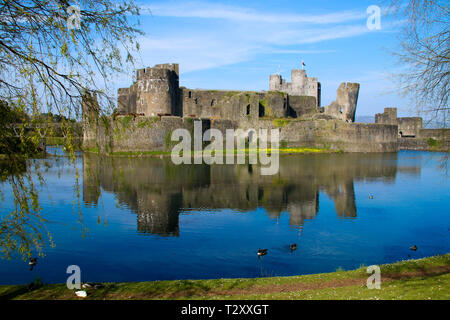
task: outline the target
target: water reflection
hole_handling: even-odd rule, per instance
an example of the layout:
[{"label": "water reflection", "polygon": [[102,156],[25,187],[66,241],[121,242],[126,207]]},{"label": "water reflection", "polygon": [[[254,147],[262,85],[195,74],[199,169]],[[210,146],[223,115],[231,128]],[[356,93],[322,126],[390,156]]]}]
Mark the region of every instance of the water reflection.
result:
[{"label": "water reflection", "polygon": [[397,172],[405,172],[411,175],[420,175],[420,166],[397,167],[397,153],[385,153],[381,154],[335,154],[286,156],[280,158],[280,169],[278,174],[273,176],[261,176],[259,168],[254,165],[184,165],[176,166],[167,158],[154,158],[102,157],[92,154],[83,154],[83,200],[89,207],[98,205],[101,189],[115,194],[120,204],[128,207],[137,214],[137,232],[165,236],[179,236],[179,213],[189,210],[206,210],[227,208],[244,211],[252,210],[261,207],[265,208],[271,218],[278,219],[283,212],[289,213],[289,224],[293,227],[302,228],[305,219],[314,219],[319,210],[319,192],[324,192],[334,201],[336,214],[343,218],[354,218],[358,215],[355,200],[354,182],[361,180],[380,180],[386,183],[394,183]]}]

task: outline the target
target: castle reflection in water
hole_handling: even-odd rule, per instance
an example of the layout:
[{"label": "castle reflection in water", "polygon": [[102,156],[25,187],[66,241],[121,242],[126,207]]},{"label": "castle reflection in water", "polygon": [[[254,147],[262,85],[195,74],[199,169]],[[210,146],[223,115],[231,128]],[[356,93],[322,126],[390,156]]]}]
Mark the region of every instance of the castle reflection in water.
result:
[{"label": "castle reflection in water", "polygon": [[271,218],[277,218],[284,212],[289,213],[289,224],[294,227],[302,227],[305,219],[314,219],[319,209],[319,192],[323,192],[334,200],[336,214],[340,217],[357,217],[355,198],[354,183],[361,180],[376,179],[389,183],[394,181],[398,170],[420,175],[420,166],[397,167],[397,153],[381,153],[379,154],[329,154],[280,156],[280,169],[278,174],[273,176],[261,176],[259,168],[255,165],[174,165],[169,158],[102,157],[94,154],[83,154],[83,200],[88,205],[98,205],[101,189],[115,194],[120,204],[125,205],[137,214],[137,224],[138,232],[166,236],[179,236],[179,213],[189,210],[231,209],[247,211],[262,207],[266,209]]}]

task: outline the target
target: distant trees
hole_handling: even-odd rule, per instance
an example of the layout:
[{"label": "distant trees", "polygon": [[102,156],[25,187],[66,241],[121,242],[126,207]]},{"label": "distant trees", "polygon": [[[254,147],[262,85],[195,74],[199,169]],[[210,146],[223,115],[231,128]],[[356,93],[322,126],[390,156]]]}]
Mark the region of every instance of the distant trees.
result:
[{"label": "distant trees", "polygon": [[449,115],[450,67],[450,10],[448,0],[391,0],[391,6],[396,10],[400,17],[407,19],[400,35],[400,48],[395,54],[403,69],[398,75],[399,82],[404,94],[409,95],[416,104],[418,111],[423,114],[426,118],[435,120],[441,125],[448,126],[450,119]]}]

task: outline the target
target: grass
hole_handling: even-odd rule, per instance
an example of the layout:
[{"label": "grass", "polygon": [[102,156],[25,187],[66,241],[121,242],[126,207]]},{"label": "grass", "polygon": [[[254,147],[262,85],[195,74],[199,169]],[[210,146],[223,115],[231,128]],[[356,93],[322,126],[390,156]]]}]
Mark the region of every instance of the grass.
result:
[{"label": "grass", "polygon": [[[240,154],[245,153],[245,154],[262,152],[266,152],[267,154],[271,154],[273,150],[277,150],[281,154],[289,155],[296,154],[302,154],[325,153],[338,153],[342,152],[340,150],[334,151],[328,149],[316,148],[292,147],[294,148],[285,148],[273,149],[269,148],[265,149],[248,149],[250,148],[242,149],[234,149],[234,154]],[[110,156],[170,156],[172,151],[162,151],[156,150],[154,151],[126,151],[114,152],[107,154]],[[192,151],[192,156],[197,156],[201,155],[205,151]],[[99,153],[99,149],[97,148],[86,149],[87,152]],[[222,155],[227,154],[229,150],[223,150]],[[215,155],[215,152],[212,152],[212,155]]]},{"label": "grass", "polygon": [[[417,260],[409,260],[381,266],[381,289],[367,289],[366,282],[368,275],[365,267],[350,271],[340,271],[328,273],[287,277],[278,277],[247,279],[184,280],[123,283],[107,283],[103,289],[87,289],[88,299],[256,299],[368,299],[418,299],[422,300],[433,299],[450,299],[450,254],[446,254]],[[30,291],[26,285],[16,285],[0,286],[0,299],[80,299],[75,296],[74,291],[66,288],[65,284],[41,285]]]}]

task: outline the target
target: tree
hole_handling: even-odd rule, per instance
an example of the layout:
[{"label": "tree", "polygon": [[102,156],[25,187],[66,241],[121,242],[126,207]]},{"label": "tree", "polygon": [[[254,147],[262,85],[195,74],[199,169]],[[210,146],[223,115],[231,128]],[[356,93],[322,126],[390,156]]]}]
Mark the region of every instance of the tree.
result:
[{"label": "tree", "polygon": [[398,76],[400,86],[404,94],[410,96],[416,104],[418,111],[428,119],[433,119],[440,125],[448,126],[449,118],[449,108],[448,104],[450,85],[450,9],[446,0],[392,0],[391,5],[402,18],[408,18],[401,32],[400,39],[400,49],[394,53],[404,69]]},{"label": "tree", "polygon": [[[45,230],[45,217],[40,216],[40,209],[37,184],[27,167],[28,159],[35,151],[35,147],[41,138],[37,122],[43,122],[40,114],[44,112],[58,115],[64,125],[70,117],[80,119],[80,100],[84,93],[97,94],[105,112],[114,104],[109,89],[110,80],[118,73],[127,71],[134,63],[133,55],[139,50],[137,36],[143,33],[139,29],[139,9],[133,0],[81,0],[76,3],[65,0],[0,0],[0,113],[4,114],[0,124],[0,154],[0,180],[9,182],[14,196],[14,210],[8,214],[0,213],[0,255],[9,257],[14,250],[25,257],[30,256],[33,250],[41,253],[43,239],[40,231]],[[69,125],[65,128],[66,145],[72,146]],[[39,179],[40,184],[44,182],[39,172],[33,172]],[[74,160],[73,147],[69,149]],[[33,166],[34,170],[40,170],[37,166]],[[18,119],[18,115],[26,115]]]}]

